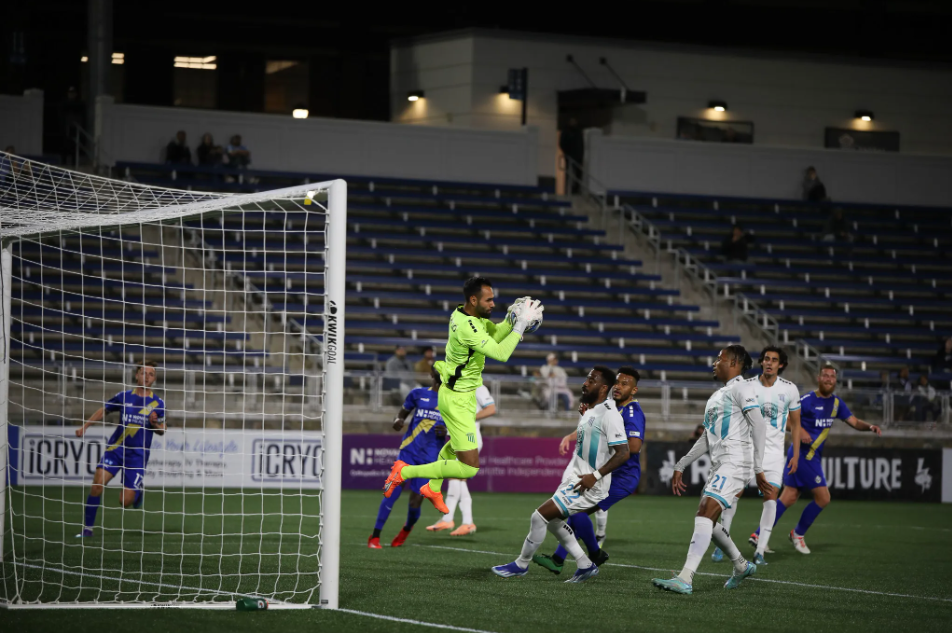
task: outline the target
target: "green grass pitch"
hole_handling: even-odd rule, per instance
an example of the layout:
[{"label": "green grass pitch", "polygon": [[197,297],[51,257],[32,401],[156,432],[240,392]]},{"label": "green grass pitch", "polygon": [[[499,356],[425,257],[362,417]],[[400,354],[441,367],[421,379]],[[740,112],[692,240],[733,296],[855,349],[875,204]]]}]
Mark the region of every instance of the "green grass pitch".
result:
[{"label": "green grass pitch", "polygon": [[[442,626],[421,630],[532,631],[798,631],[949,631],[952,613],[952,506],[834,501],[813,526],[806,540],[814,553],[808,557],[795,552],[786,537],[806,502],[788,511],[776,530],[768,565],[733,593],[721,589],[731,566],[703,561],[693,596],[680,596],[655,590],[649,580],[681,568],[691,535],[697,499],[634,497],[611,510],[606,547],[612,557],[596,579],[576,586],[562,583],[575,567],[569,562],[560,578],[534,565],[526,578],[498,579],[488,568],[515,559],[525,536],[531,511],[546,499],[546,495],[474,494],[474,509],[479,532],[469,538],[427,533],[424,527],[438,517],[430,506],[403,549],[368,550],[365,543],[373,526],[380,494],[345,490],[343,498],[341,608],[406,620],[383,620],[353,613],[312,610],[245,613],[219,610],[0,610],[0,631],[114,631],[232,633],[239,631],[419,631],[423,622]],[[155,583],[160,580],[154,558],[135,553],[136,544],[165,543],[171,560],[197,584],[201,570],[206,587],[235,590],[234,572],[243,566],[242,590],[257,582],[293,589],[274,573],[298,564],[308,574],[314,562],[291,556],[258,558],[260,550],[292,554],[299,545],[280,510],[314,512],[317,497],[244,496],[245,512],[265,510],[265,518],[244,522],[231,515],[240,496],[200,495],[148,492],[147,508],[166,504],[167,514],[116,509],[116,490],[107,490],[106,522],[111,529],[94,537],[106,546],[103,564]],[[759,499],[742,500],[733,528],[735,540],[749,556],[746,537],[760,519]],[[30,498],[30,510],[56,520],[65,507],[48,492],[46,504],[38,495]],[[98,579],[105,591],[145,591],[164,596],[162,588]],[[406,501],[400,499],[381,539],[388,543],[405,519]],[[50,556],[58,552],[56,543],[76,530],[47,530],[45,546]],[[67,514],[78,513],[85,491],[69,488]],[[66,547],[67,561],[78,564],[80,548]],[[550,554],[556,545],[550,536],[542,550]],[[314,519],[303,519],[304,531],[312,529]],[[8,583],[13,569],[8,563],[3,570]],[[48,575],[56,583],[64,577]]]}]

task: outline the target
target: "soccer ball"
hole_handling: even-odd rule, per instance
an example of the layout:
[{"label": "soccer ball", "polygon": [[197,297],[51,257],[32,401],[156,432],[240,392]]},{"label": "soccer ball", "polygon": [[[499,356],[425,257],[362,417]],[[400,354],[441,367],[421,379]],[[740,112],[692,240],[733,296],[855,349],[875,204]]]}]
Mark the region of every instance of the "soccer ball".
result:
[{"label": "soccer ball", "polygon": [[[542,317],[537,320],[531,321],[525,330],[523,334],[530,334],[536,332],[542,324]],[[517,318],[515,311],[510,311],[508,315],[509,320],[512,325],[514,325]]]}]

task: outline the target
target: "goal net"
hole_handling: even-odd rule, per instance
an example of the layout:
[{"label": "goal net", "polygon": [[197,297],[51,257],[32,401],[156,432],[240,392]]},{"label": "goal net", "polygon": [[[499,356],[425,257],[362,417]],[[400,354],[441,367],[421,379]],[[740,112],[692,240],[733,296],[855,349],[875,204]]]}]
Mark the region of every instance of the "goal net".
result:
[{"label": "goal net", "polygon": [[346,184],[341,180],[236,196],[156,188],[72,172],[0,153],[0,297],[0,606],[233,606],[236,598],[264,598],[274,606],[337,606],[339,539],[346,220]]}]

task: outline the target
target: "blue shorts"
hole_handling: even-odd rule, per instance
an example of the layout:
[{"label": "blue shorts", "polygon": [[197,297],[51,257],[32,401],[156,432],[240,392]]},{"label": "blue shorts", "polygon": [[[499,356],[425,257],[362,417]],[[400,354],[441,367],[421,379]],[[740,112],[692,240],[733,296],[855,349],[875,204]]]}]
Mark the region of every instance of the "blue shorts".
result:
[{"label": "blue shorts", "polygon": [[142,490],[147,461],[144,456],[132,454],[124,454],[119,451],[106,451],[97,467],[102,469],[114,476],[121,470],[123,471],[122,479],[124,488],[137,491]]},{"label": "blue shorts", "polygon": [[[812,460],[807,460],[802,451],[800,457],[798,464],[797,472],[791,475],[788,466],[784,467],[783,485],[787,487],[809,490],[820,487],[827,487],[827,482],[822,467],[822,462],[820,454],[815,454]],[[788,454],[788,461],[792,458],[792,454]]]},{"label": "blue shorts", "polygon": [[613,474],[608,496],[596,505],[601,510],[606,511],[615,504],[631,495],[637,490],[640,479],[640,471],[620,477],[617,477]]}]

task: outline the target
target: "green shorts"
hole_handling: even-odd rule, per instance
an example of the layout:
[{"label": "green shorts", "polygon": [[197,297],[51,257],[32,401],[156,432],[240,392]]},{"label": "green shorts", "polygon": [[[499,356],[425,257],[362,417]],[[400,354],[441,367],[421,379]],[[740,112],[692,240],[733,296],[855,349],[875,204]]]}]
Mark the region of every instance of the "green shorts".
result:
[{"label": "green shorts", "polygon": [[475,391],[467,392],[455,392],[443,385],[438,391],[438,409],[450,435],[450,444],[454,452],[478,450],[475,418],[477,410]]}]

